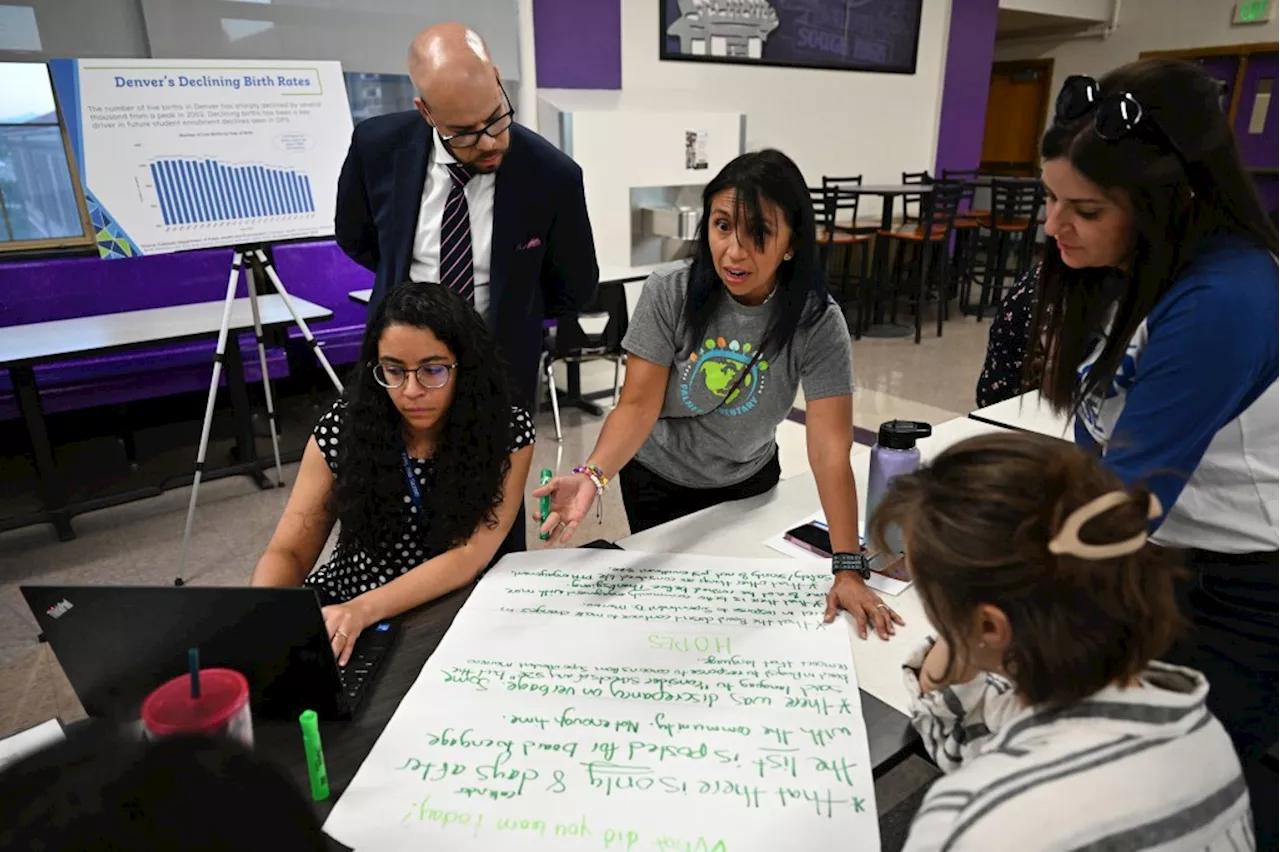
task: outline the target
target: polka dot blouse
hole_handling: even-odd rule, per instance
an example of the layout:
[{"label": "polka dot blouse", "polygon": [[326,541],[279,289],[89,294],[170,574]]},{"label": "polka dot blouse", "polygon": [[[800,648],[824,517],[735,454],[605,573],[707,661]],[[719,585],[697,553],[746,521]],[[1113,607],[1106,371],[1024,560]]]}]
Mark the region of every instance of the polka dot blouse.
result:
[{"label": "polka dot blouse", "polygon": [[1033,390],[1024,380],[1024,369],[1039,276],[1039,265],[1019,280],[1001,303],[991,324],[985,362],[976,389],[978,407],[986,407]]},{"label": "polka dot blouse", "polygon": [[[341,531],[331,561],[314,570],[304,581],[305,585],[315,588],[324,606],[345,601],[385,584],[438,554],[427,552],[423,546],[422,521],[406,487],[398,510],[403,516],[403,532],[399,540],[387,542],[376,552],[365,552],[344,536]],[[346,401],[339,399],[319,421],[313,432],[318,446],[336,477],[341,419],[346,413]],[[534,442],[535,431],[528,413],[521,408],[512,406],[512,453]],[[411,458],[414,474],[423,493],[429,488],[433,461],[424,459]]]}]

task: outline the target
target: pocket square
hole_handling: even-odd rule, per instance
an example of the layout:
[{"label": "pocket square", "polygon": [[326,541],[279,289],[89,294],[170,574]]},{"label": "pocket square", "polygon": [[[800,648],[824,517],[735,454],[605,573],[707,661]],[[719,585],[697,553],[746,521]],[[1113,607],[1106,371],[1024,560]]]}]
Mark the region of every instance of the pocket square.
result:
[{"label": "pocket square", "polygon": [[527,241],[517,245],[517,250],[526,250],[535,248],[541,245],[542,243],[541,239],[537,237],[533,237]]}]

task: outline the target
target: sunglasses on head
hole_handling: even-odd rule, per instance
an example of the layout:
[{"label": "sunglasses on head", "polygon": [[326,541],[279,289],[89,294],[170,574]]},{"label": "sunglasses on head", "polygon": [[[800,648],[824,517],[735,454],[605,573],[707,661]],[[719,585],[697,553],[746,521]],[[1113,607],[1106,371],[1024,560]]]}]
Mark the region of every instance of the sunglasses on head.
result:
[{"label": "sunglasses on head", "polygon": [[1056,101],[1054,122],[1061,125],[1068,124],[1094,112],[1093,130],[1096,136],[1106,141],[1116,141],[1135,131],[1149,129],[1168,150],[1176,156],[1185,172],[1189,164],[1177,145],[1152,116],[1148,115],[1136,97],[1128,92],[1119,92],[1104,96],[1096,79],[1081,75],[1067,77]]}]

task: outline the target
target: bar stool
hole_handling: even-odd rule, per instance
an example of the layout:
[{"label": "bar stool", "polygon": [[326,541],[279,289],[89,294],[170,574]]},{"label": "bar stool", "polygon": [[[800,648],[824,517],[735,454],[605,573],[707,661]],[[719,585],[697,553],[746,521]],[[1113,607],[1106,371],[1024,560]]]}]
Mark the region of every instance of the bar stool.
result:
[{"label": "bar stool", "polygon": [[[1013,181],[995,179],[992,185],[992,211],[988,216],[978,218],[981,228],[987,232],[986,265],[978,307],[977,319],[980,323],[985,318],[985,309],[988,305],[997,306],[1000,302],[1005,279],[1011,275],[1015,281],[1029,269],[1036,234],[1039,227],[1039,214],[1044,198],[1043,186],[1039,182]],[[1007,268],[1010,250],[1015,243],[1017,250],[1015,269],[1011,273]],[[961,299],[967,302],[967,292]]]},{"label": "bar stool", "polygon": [[[937,336],[941,337],[943,325],[948,313],[951,259],[948,247],[954,229],[957,210],[967,186],[961,181],[933,180],[931,193],[921,203],[921,219],[919,225],[905,225],[898,229],[877,231],[878,237],[899,242],[899,262],[910,249],[913,253],[910,276],[915,298],[915,343],[921,343],[923,314],[928,285],[932,280],[936,289],[938,305]],[[900,279],[902,263],[895,263],[895,279],[893,286],[895,292]],[[897,299],[893,298],[890,321],[896,321]]]},{"label": "bar stool", "polygon": [[[919,223],[921,218],[921,195],[904,195],[902,199],[903,219],[904,224],[912,222]],[[927,170],[919,172],[902,172],[902,181],[903,185],[920,184],[929,184],[933,182],[933,178]],[[914,206],[915,214],[911,212]]]},{"label": "bar stool", "polygon": [[[834,295],[843,312],[847,309],[852,258],[855,247],[861,247],[857,285],[853,294],[855,309],[853,332],[855,339],[860,339],[863,325],[862,300],[859,296],[869,277],[869,265],[871,254],[871,234],[860,233],[857,225],[860,195],[845,191],[849,188],[861,186],[863,179],[861,175],[846,177],[822,176],[822,188],[809,188],[816,220],[820,262],[824,276],[828,274],[832,246],[842,246],[842,262],[838,289]],[[842,224],[847,212],[848,224]],[[830,277],[827,281],[830,290]]]},{"label": "bar stool", "polygon": [[[968,170],[942,169],[942,179],[966,182],[966,187],[955,221],[955,240],[953,249],[952,274],[954,293],[968,293],[972,282],[979,274],[985,274],[984,266],[978,260],[979,217],[990,215],[989,211],[975,209],[974,204],[976,190],[985,174],[978,169]],[[962,297],[958,304],[962,314],[968,314],[968,305]]]}]

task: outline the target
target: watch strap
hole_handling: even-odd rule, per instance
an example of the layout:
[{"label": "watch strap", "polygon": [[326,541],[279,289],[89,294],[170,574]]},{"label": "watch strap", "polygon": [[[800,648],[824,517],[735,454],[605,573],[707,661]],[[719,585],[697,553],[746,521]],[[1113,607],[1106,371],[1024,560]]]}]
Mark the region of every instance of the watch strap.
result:
[{"label": "watch strap", "polygon": [[864,580],[869,579],[870,575],[869,563],[864,553],[853,553],[843,552],[832,554],[832,569],[833,575],[845,571],[853,571],[859,574]]}]

